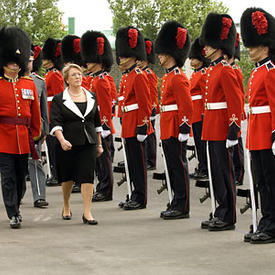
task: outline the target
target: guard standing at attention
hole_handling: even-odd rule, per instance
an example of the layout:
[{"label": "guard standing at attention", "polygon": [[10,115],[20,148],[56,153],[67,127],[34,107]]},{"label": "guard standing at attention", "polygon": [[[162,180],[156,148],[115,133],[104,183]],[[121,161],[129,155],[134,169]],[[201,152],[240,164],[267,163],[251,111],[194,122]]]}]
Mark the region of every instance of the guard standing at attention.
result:
[{"label": "guard standing at attention", "polygon": [[188,32],[182,25],[175,21],[171,21],[164,24],[157,36],[156,43],[156,52],[159,58],[161,66],[166,69],[166,73],[162,76],[161,91],[160,137],[167,165],[171,187],[174,193],[174,196],[169,209],[162,211],[160,217],[166,220],[189,218],[190,193],[189,186],[188,166],[186,156],[186,148],[191,128],[193,107],[190,92],[190,84],[188,79],[181,68],[184,64],[189,52],[190,46],[190,40]]},{"label": "guard standing at attention", "polygon": [[225,14],[210,13],[207,17],[202,29],[200,41],[205,47],[206,57],[212,61],[207,71],[204,102],[205,106],[202,134],[202,139],[208,142],[210,161],[210,170],[214,192],[214,197],[219,205],[215,209],[213,219],[201,222],[201,227],[210,231],[234,230],[236,221],[236,191],[232,154],[233,146],[238,143],[238,134],[240,130],[242,114],[242,101],[240,95],[241,93],[239,83],[233,68],[224,59],[224,55],[233,56],[236,37],[236,29],[233,20],[229,15]]},{"label": "guard standing at attention", "polygon": [[157,149],[157,145],[155,129],[155,123],[156,115],[159,114],[158,91],[157,87],[158,85],[158,80],[156,75],[150,67],[149,69],[149,64],[155,64],[155,53],[153,41],[145,37],[146,56],[146,60],[138,60],[137,64],[146,74],[149,82],[150,94],[151,101],[152,107],[152,112],[150,118],[154,131],[151,135],[148,136],[145,142],[146,148],[147,170],[156,170]]},{"label": "guard standing at attention", "polygon": [[[64,82],[63,77],[61,72],[63,65],[61,54],[61,41],[53,38],[48,38],[45,42],[42,51],[42,65],[46,70],[45,78],[47,93],[48,109],[48,113],[50,113],[50,108],[51,102],[54,96],[64,91]],[[56,137],[48,135],[46,140],[49,154],[50,168],[51,168],[52,178],[48,179],[46,185],[51,186],[58,185],[56,171],[56,166],[55,149],[57,142]]]},{"label": "guard standing at attention", "polygon": [[38,139],[40,135],[41,118],[38,98],[34,81],[29,76],[24,76],[26,72],[31,50],[31,42],[27,34],[21,29],[17,27],[4,27],[0,29],[0,95],[1,99],[0,106],[0,166],[1,180],[3,199],[10,223],[10,228],[20,228],[22,220],[19,208],[28,167],[28,156],[30,151],[34,158],[38,159],[34,144],[34,140]]},{"label": "guard standing at attention", "polygon": [[206,146],[206,142],[201,139],[202,131],[203,119],[204,107],[203,100],[205,92],[206,76],[206,71],[211,61],[205,58],[204,46],[199,44],[199,40],[197,37],[191,45],[191,49],[189,54],[190,64],[194,71],[191,76],[190,80],[191,86],[191,96],[193,104],[192,128],[194,139],[198,160],[198,167],[192,175],[190,174],[195,180],[208,178],[207,165]]},{"label": "guard standing at attention", "polygon": [[112,128],[113,130],[112,113],[112,92],[109,80],[104,73],[104,68],[111,68],[113,61],[112,50],[109,42],[103,33],[95,31],[86,31],[81,38],[81,51],[83,59],[85,62],[90,73],[87,79],[89,90],[96,94],[103,131],[101,133],[103,149],[103,154],[96,159],[96,169],[99,182],[96,187],[96,191],[93,196],[93,201],[107,201],[112,200],[113,190],[113,178],[111,158]]},{"label": "guard standing at attention", "polygon": [[147,203],[147,174],[144,147],[144,142],[147,136],[151,134],[153,130],[150,119],[152,108],[150,96],[150,91],[146,74],[142,70],[137,67],[136,60],[145,60],[145,46],[144,39],[140,31],[133,27],[129,26],[119,29],[116,35],[116,51],[120,69],[124,74],[123,79],[121,96],[123,97],[122,110],[123,108],[121,137],[125,140],[125,146],[130,177],[133,187],[132,195],[129,201],[124,204],[123,210],[133,210],[145,208]]},{"label": "guard standing at attention", "polygon": [[252,71],[248,82],[247,93],[249,104],[249,109],[248,126],[246,142],[246,146],[250,152],[254,179],[254,183],[258,188],[260,194],[261,210],[262,215],[257,230],[254,234],[249,233],[245,235],[244,241],[255,244],[275,242],[275,168],[275,90],[274,86],[275,80],[275,43],[274,39],[275,35],[275,21],[274,17],[261,8],[249,8],[242,13],[241,22],[241,33],[244,45],[248,48],[251,61],[256,62],[255,67]]}]

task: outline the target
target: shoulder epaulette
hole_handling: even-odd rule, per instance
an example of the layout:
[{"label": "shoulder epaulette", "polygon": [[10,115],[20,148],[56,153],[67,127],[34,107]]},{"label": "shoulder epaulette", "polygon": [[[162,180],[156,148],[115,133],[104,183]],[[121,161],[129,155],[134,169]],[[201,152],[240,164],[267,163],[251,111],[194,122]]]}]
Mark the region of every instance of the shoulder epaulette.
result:
[{"label": "shoulder epaulette", "polygon": [[137,74],[142,74],[142,70],[138,68],[136,68],[135,71]]},{"label": "shoulder epaulette", "polygon": [[239,68],[235,65],[235,64],[231,67],[236,70]]},{"label": "shoulder epaulette", "polygon": [[38,79],[45,81],[43,77],[37,74],[35,74]]},{"label": "shoulder epaulette", "polygon": [[22,78],[30,80],[34,81],[33,80],[30,76],[29,76],[22,76]]},{"label": "shoulder epaulette", "polygon": [[224,60],[221,61],[221,62],[223,66],[229,66],[229,63]]},{"label": "shoulder epaulette", "polygon": [[150,69],[148,67],[145,71],[149,74],[151,74],[152,73]]},{"label": "shoulder epaulette", "polygon": [[104,79],[104,73],[102,73],[99,75],[99,79]]},{"label": "shoulder epaulette", "polygon": [[108,72],[104,71],[106,72],[102,73],[106,76],[108,76]]},{"label": "shoulder epaulette", "polygon": [[201,74],[206,74],[206,70],[204,68],[201,70]]},{"label": "shoulder epaulette", "polygon": [[0,76],[0,79],[2,79],[4,78]]},{"label": "shoulder epaulette", "polygon": [[180,74],[180,72],[179,68],[175,68],[174,71],[175,76],[176,75]]},{"label": "shoulder epaulette", "polygon": [[266,65],[266,67],[268,71],[274,68],[275,68],[275,66],[270,60]]}]

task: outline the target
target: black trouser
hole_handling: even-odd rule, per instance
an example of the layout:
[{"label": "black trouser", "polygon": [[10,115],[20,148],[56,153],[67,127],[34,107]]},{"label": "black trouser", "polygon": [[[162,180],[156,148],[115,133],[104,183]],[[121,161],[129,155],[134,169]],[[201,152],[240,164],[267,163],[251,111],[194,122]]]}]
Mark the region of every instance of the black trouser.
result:
[{"label": "black trouser", "polygon": [[189,213],[189,209],[190,205],[189,196],[190,192],[189,187],[189,179],[188,166],[186,158],[186,150],[187,142],[179,142],[177,138],[172,137],[162,141],[163,150],[164,152],[168,170],[171,187],[174,193],[174,196],[171,204],[171,208],[185,213]]},{"label": "black trouser", "polygon": [[1,180],[3,199],[7,213],[8,217],[10,218],[13,216],[18,216],[20,212],[19,209],[22,196],[22,190],[25,183],[25,179],[28,169],[28,154],[24,154],[20,155],[18,154],[14,154],[0,153],[0,164]]},{"label": "black trouser", "polygon": [[110,135],[103,139],[102,140],[103,152],[101,156],[96,159],[96,167],[98,180],[99,182],[96,187],[96,192],[101,193],[107,197],[112,199],[113,187],[113,176],[111,158],[111,151],[110,149],[111,143],[113,139],[112,135]]},{"label": "black trouser", "polygon": [[207,168],[206,146],[206,142],[205,141],[201,139],[202,133],[202,121],[198,121],[198,122],[192,124],[192,128],[194,139],[196,149],[198,160],[198,170],[202,173],[206,174],[208,173]]},{"label": "black trouser", "polygon": [[56,147],[58,143],[58,141],[56,137],[55,136],[47,135],[46,141],[47,143],[48,152],[49,156],[50,167],[52,175],[53,178],[57,178],[56,165]]},{"label": "black trouser", "polygon": [[271,149],[267,150],[263,150],[251,151],[252,166],[254,177],[254,182],[257,186],[260,194],[261,210],[262,216],[260,220],[258,229],[263,232],[268,233],[274,237],[275,237],[275,157],[273,154]]},{"label": "black trouser", "polygon": [[154,129],[154,132],[147,137],[145,141],[146,151],[146,155],[147,165],[154,167],[156,167],[156,137],[154,125],[155,124],[155,120],[152,120],[151,122]]},{"label": "black trouser", "polygon": [[226,141],[209,141],[209,148],[211,168],[211,172],[214,192],[215,198],[218,203],[218,205],[213,216],[217,217],[223,221],[232,224],[236,223],[236,190],[234,173],[233,160],[233,148],[226,149]]},{"label": "black trouser", "polygon": [[236,181],[237,181],[241,184],[243,184],[244,172],[244,151],[243,146],[242,137],[239,137],[238,140],[238,144],[233,147],[233,160],[235,176]]},{"label": "black trouser", "polygon": [[147,204],[147,173],[145,157],[144,149],[145,145],[144,142],[139,142],[135,136],[130,138],[125,138],[125,148],[126,152],[129,171],[130,180],[133,184],[134,189],[132,192],[131,200],[132,200],[145,205]]},{"label": "black trouser", "polygon": [[112,138],[110,141],[110,147],[111,157],[111,161],[112,163],[114,159],[115,149],[114,145],[113,134],[112,136],[111,134]]}]

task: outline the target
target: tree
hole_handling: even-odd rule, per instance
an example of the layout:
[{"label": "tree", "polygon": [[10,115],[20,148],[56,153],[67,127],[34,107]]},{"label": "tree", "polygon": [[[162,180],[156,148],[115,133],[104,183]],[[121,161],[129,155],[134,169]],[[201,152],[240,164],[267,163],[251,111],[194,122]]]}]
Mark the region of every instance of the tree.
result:
[{"label": "tree", "polygon": [[193,40],[200,35],[202,25],[207,15],[210,11],[221,13],[225,13],[229,10],[221,3],[214,0],[137,0],[107,0],[114,16],[113,19],[113,30],[115,34],[119,28],[123,26],[132,25],[140,29],[145,36],[154,40],[159,30],[164,23],[169,20],[175,20],[183,24],[183,26],[187,28],[192,39]]},{"label": "tree", "polygon": [[42,45],[45,40],[49,37],[60,38],[67,34],[64,26],[61,21],[62,13],[58,10],[57,6],[58,0],[19,0],[21,1],[13,0],[1,0],[0,3],[0,26],[7,26],[16,25],[20,27],[26,31],[30,36],[34,44],[38,44]]}]

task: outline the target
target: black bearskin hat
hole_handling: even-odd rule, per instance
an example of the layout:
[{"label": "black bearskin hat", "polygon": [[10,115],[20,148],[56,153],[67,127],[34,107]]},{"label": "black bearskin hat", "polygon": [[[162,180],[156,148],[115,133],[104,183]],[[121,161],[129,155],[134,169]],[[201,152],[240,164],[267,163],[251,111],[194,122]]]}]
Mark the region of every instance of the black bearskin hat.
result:
[{"label": "black bearskin hat", "polygon": [[84,63],[81,58],[81,54],[80,39],[78,36],[72,35],[67,35],[62,39],[61,44],[61,52],[62,58],[64,63],[73,63],[83,67]]},{"label": "black bearskin hat", "polygon": [[238,59],[240,62],[241,57],[240,59],[240,34],[237,32],[235,44],[235,49],[234,58]]},{"label": "black bearskin hat", "polygon": [[29,37],[26,32],[18,27],[14,26],[12,27],[4,27],[0,29],[0,74],[3,75],[3,67],[7,65],[7,64],[11,62],[15,62],[20,68],[19,76],[23,76],[28,70],[28,63],[30,55],[31,47],[31,42]]},{"label": "black bearskin hat", "polygon": [[144,38],[140,31],[138,29],[131,26],[127,26],[129,27],[125,27],[121,28],[117,31],[115,44],[116,46],[116,51],[117,57],[135,57],[139,60],[146,60],[145,45]]},{"label": "black bearskin hat", "polygon": [[267,46],[273,49],[275,48],[275,22],[273,16],[268,13],[260,8],[247,8],[243,13],[241,17],[241,34],[243,42],[245,47],[256,47],[261,45],[263,46]]},{"label": "black bearskin hat", "polygon": [[216,49],[221,49],[230,59],[234,55],[235,47],[234,47],[236,39],[236,28],[234,23],[231,17],[227,14],[209,13],[206,19],[202,28],[202,32],[200,38],[200,43],[204,45],[208,45]]},{"label": "black bearskin hat", "polygon": [[145,38],[145,44],[146,54],[147,58],[146,59],[149,63],[154,64],[155,64],[155,52],[154,45],[153,41],[149,40],[151,39]]},{"label": "black bearskin hat", "polygon": [[61,70],[63,66],[63,64],[61,56],[61,41],[57,39],[49,38],[45,41],[42,51],[42,59],[49,60],[50,60],[53,62],[54,66],[56,69]]},{"label": "black bearskin hat", "polygon": [[34,58],[33,63],[33,67],[32,71],[35,72],[39,72],[42,64],[42,48],[40,46],[36,45],[32,45],[31,48],[33,52],[33,56]]},{"label": "black bearskin hat", "polygon": [[196,39],[195,39],[191,46],[190,52],[189,54],[189,58],[194,58],[199,60],[203,62],[203,65],[204,67],[208,67],[210,63],[210,60],[206,58],[205,57],[204,46],[199,43],[199,38],[198,38]]},{"label": "black bearskin hat", "polygon": [[110,43],[104,34],[100,32],[96,31],[88,31],[82,35],[81,40],[81,54],[82,58],[85,63],[99,63],[103,65],[104,69],[108,70],[109,71],[110,70],[113,63],[113,56],[111,47]]},{"label": "black bearskin hat", "polygon": [[175,21],[169,21],[163,25],[160,31],[157,36],[155,44],[155,50],[157,54],[166,54],[171,56],[176,60],[177,66],[182,67],[184,64],[189,52],[190,46],[190,40],[188,32],[186,28],[185,28],[179,23]]}]

